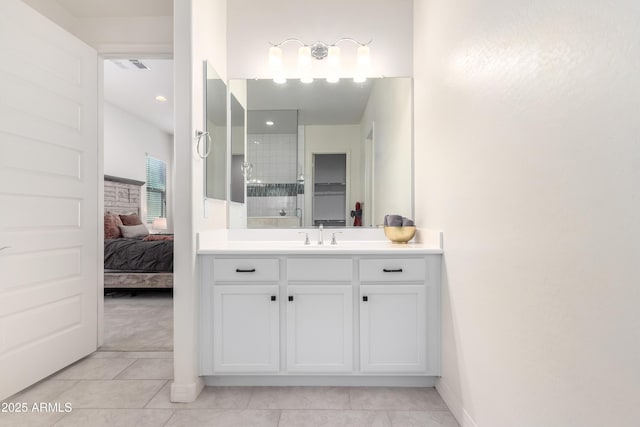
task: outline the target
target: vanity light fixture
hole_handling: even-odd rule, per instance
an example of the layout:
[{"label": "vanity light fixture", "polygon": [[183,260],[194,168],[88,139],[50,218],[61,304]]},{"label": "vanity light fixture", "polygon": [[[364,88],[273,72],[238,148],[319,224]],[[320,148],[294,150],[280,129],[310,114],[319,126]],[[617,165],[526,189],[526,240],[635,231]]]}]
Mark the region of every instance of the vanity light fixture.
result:
[{"label": "vanity light fixture", "polygon": [[366,80],[366,76],[365,68],[369,66],[370,62],[370,50],[369,45],[372,40],[366,43],[362,43],[352,38],[342,38],[330,44],[322,41],[318,41],[308,44],[296,38],[290,38],[278,43],[271,43],[269,50],[269,63],[272,68],[274,77],[274,82],[282,84],[286,82],[286,79],[283,67],[283,57],[282,46],[293,41],[302,45],[298,50],[298,63],[300,76],[300,80],[304,83],[311,83],[313,80],[310,70],[312,58],[320,61],[327,58],[327,76],[326,78],[328,82],[335,82],[339,81],[339,71],[341,50],[338,44],[345,42],[350,42],[358,45],[356,61],[358,71],[357,76],[353,78],[355,82],[362,82]]}]

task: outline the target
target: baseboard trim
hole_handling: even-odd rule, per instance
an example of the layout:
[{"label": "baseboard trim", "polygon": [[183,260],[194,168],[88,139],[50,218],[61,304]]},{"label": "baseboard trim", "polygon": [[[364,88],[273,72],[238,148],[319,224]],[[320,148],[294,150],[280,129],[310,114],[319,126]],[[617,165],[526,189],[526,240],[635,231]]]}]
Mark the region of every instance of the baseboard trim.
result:
[{"label": "baseboard trim", "polygon": [[198,396],[203,389],[205,384],[202,378],[198,377],[195,382],[191,383],[181,384],[174,382],[171,385],[171,402],[182,403],[189,403],[195,401]]},{"label": "baseboard trim", "polygon": [[436,384],[436,389],[449,408],[461,427],[479,427],[465,409],[462,402],[453,392],[447,383],[441,378]]},{"label": "baseboard trim", "polygon": [[218,375],[214,376],[204,376],[206,386],[334,386],[338,387],[343,386],[368,386],[373,387],[377,386],[394,387],[435,387],[436,377],[386,376],[345,376],[305,375],[285,375],[281,376],[271,375]]}]

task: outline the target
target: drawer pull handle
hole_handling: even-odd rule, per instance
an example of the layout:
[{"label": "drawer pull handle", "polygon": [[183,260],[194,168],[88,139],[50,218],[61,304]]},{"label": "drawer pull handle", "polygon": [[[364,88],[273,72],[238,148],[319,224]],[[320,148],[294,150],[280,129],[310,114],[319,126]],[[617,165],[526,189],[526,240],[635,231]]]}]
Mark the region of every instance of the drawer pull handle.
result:
[{"label": "drawer pull handle", "polygon": [[368,296],[363,296],[362,298],[363,302],[368,302]]},{"label": "drawer pull handle", "polygon": [[271,298],[271,301],[276,301],[276,297],[277,296],[273,295],[269,298]]},{"label": "drawer pull handle", "polygon": [[288,301],[293,301],[294,299],[294,297],[292,296],[288,296]]},{"label": "drawer pull handle", "polygon": [[402,268],[398,269],[385,269],[387,268],[383,269],[383,272],[388,273],[399,273],[403,272],[403,270]]},{"label": "drawer pull handle", "polygon": [[255,268],[249,269],[242,269],[236,268],[235,272],[236,271],[238,273],[252,273],[256,271],[256,269]]}]

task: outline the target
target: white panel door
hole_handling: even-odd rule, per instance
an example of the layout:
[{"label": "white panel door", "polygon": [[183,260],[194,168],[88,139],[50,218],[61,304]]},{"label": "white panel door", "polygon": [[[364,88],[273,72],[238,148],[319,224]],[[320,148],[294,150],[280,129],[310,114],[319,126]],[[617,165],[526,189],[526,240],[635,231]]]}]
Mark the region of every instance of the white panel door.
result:
[{"label": "white panel door", "polygon": [[236,284],[232,285],[213,285],[213,312],[214,372],[275,372],[279,370],[279,310],[278,285],[249,285]]},{"label": "white panel door", "polygon": [[395,284],[381,285],[361,285],[360,314],[360,336],[361,372],[424,372],[426,368],[426,351],[427,333],[426,310],[427,303],[425,285],[401,285]]},{"label": "white panel door", "polygon": [[287,317],[287,371],[292,372],[351,372],[353,367],[353,323],[352,285],[322,284],[324,285],[298,285],[288,286]]},{"label": "white panel door", "polygon": [[95,350],[97,341],[97,289],[101,262],[98,258],[98,221],[97,52],[58,27],[18,0],[1,0],[0,5],[0,247],[8,247],[0,252],[0,401]]}]

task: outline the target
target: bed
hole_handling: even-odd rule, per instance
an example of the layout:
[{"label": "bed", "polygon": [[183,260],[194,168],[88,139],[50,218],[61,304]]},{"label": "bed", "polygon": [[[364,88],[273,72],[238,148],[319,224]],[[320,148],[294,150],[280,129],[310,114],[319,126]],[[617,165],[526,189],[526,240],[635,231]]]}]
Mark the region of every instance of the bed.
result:
[{"label": "bed", "polygon": [[[141,205],[140,189],[144,182],[105,175],[104,180],[104,204],[105,226],[104,255],[105,264],[104,269],[104,288],[173,288],[173,236],[169,235],[129,236],[122,236],[123,232],[130,234],[135,230],[146,229],[145,225],[138,225]],[[124,230],[118,225],[125,225]]]}]

